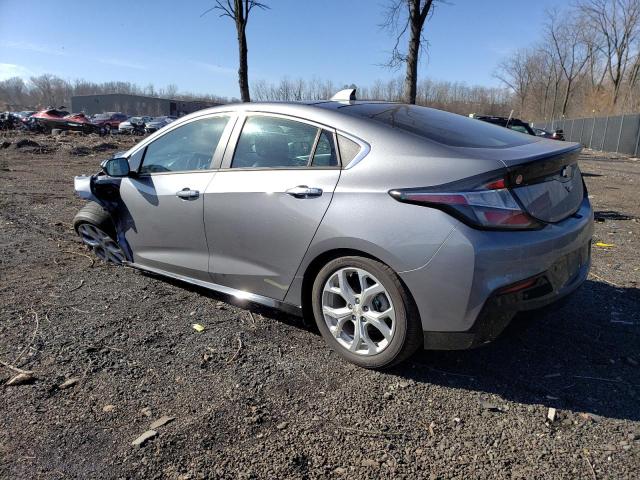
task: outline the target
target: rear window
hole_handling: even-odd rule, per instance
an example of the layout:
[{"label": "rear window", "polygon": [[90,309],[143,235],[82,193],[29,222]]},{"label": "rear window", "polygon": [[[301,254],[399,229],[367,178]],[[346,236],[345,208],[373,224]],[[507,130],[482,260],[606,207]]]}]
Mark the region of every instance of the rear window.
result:
[{"label": "rear window", "polygon": [[442,144],[457,147],[484,148],[506,148],[535,142],[540,140],[532,136],[519,133],[512,130],[460,115],[420,106],[399,104],[381,104],[372,103],[351,105],[341,110],[344,113],[368,118],[417,135]]}]

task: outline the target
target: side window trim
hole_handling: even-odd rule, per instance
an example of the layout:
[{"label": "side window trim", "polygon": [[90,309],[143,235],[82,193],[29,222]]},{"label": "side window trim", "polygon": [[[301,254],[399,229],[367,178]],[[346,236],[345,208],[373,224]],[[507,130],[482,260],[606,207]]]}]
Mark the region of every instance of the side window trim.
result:
[{"label": "side window trim", "polygon": [[[173,125],[159,136],[147,142],[142,146],[134,151],[128,158],[130,158],[140,150],[144,150],[141,160],[135,175],[142,177],[161,175],[200,172],[206,172],[219,169],[222,162],[222,157],[227,147],[231,133],[238,117],[234,112],[215,112],[217,113],[199,116],[177,125]],[[143,165],[149,145],[172,131],[194,122],[211,118],[222,117],[229,117],[218,143],[212,155],[210,164],[208,169],[187,170],[164,172],[159,172],[139,173]]]},{"label": "side window trim", "polygon": [[322,136],[323,129],[318,127],[312,148],[311,147],[310,152],[307,164],[307,168],[312,168],[312,166],[319,141],[321,134]]},{"label": "side window trim", "polygon": [[[310,159],[309,163],[308,168],[321,169],[342,169],[342,163],[340,155],[336,130],[332,128],[321,128],[318,133]],[[335,153],[337,165],[333,166],[314,166],[313,163],[318,145],[321,137],[324,132],[325,132],[331,135],[330,139],[333,143],[333,149]]]},{"label": "side window trim", "polygon": [[[239,113],[233,130],[230,135],[227,148],[226,149],[219,169],[225,170],[230,169],[233,157],[238,146],[238,142],[242,131],[248,117],[245,113]],[[239,169],[233,169],[236,170],[241,170]]]}]

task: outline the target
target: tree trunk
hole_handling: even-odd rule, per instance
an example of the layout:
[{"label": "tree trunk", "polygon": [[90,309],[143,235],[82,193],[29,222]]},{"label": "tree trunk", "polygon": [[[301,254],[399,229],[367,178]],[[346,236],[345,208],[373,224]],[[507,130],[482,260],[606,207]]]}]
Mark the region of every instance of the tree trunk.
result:
[{"label": "tree trunk", "polygon": [[406,66],[406,73],[404,89],[405,98],[408,104],[416,104],[417,81],[418,69],[419,53],[421,38],[422,25],[420,21],[419,0],[414,0],[411,7],[410,18],[410,36]]},{"label": "tree trunk", "polygon": [[250,97],[248,79],[248,64],[247,57],[248,53],[247,42],[244,25],[239,26],[238,35],[239,59],[239,67],[238,72],[240,93],[242,102],[250,102]]},{"label": "tree trunk", "polygon": [[571,94],[572,80],[568,80],[565,94],[563,103],[562,114],[564,117],[566,114],[567,108],[570,95]]}]

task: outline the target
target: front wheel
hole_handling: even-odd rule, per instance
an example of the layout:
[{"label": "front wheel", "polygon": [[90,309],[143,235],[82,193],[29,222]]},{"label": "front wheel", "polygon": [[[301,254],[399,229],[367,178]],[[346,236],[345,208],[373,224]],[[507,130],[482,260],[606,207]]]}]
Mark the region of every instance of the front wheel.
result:
[{"label": "front wheel", "polygon": [[119,265],[123,263],[126,259],[126,255],[115,239],[115,229],[109,213],[103,209],[100,205],[94,202],[89,202],[86,206],[81,209],[76,215],[73,222],[74,228],[85,245],[86,245],[102,260]]},{"label": "front wheel", "polygon": [[315,279],[312,291],[313,312],[318,328],[329,345],[346,360],[365,368],[385,368],[399,363],[411,356],[422,344],[423,339],[421,326],[413,300],[395,272],[385,264],[365,257],[350,256],[334,259],[322,268]]}]

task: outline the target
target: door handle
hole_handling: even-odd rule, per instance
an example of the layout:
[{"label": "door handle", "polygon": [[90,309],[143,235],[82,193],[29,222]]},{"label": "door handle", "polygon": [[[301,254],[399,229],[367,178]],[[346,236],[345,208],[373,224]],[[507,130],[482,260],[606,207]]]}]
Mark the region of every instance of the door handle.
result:
[{"label": "door handle", "polygon": [[188,188],[184,188],[176,193],[176,196],[182,199],[188,200],[191,199],[195,199],[199,197],[199,191],[195,190],[192,190]]},{"label": "door handle", "polygon": [[318,197],[322,195],[323,191],[322,189],[313,187],[309,187],[306,185],[301,185],[288,189],[284,192],[296,198],[305,198]]}]

